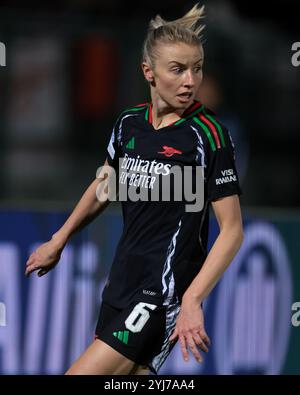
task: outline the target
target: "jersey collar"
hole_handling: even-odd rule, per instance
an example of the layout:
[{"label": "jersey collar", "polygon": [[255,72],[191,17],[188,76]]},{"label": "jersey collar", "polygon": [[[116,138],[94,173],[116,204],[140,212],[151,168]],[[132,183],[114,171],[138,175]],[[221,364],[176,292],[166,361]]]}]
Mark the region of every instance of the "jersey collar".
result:
[{"label": "jersey collar", "polygon": [[[165,127],[168,127],[173,125],[177,125],[194,116],[197,112],[201,111],[204,106],[198,101],[194,100],[194,102],[186,109],[182,115],[181,119],[170,124]],[[152,115],[153,107],[153,103],[151,102],[147,104],[145,115],[145,119],[152,127],[153,117],[153,113]]]}]

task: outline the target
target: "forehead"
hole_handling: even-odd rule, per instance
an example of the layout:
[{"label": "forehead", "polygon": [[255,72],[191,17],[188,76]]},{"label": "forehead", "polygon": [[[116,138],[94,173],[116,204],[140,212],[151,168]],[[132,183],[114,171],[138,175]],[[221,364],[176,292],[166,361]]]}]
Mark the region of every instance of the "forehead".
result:
[{"label": "forehead", "polygon": [[188,63],[193,63],[203,58],[204,55],[202,46],[192,45],[187,44],[179,42],[180,43],[161,43],[157,45],[157,50],[159,54],[158,59],[161,63],[168,63],[173,61],[185,64]]}]

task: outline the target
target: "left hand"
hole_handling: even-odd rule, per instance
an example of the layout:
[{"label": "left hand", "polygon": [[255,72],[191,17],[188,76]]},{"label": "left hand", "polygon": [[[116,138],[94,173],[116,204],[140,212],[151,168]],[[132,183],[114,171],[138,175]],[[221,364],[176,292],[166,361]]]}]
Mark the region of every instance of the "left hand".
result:
[{"label": "left hand", "polygon": [[211,345],[210,340],[205,330],[204,325],[204,317],[202,307],[199,306],[198,303],[189,301],[182,301],[181,309],[176,322],[176,326],[174,331],[168,341],[172,341],[179,337],[180,345],[184,360],[187,361],[189,360],[188,347],[198,362],[203,362],[203,359],[197,347],[197,346],[205,352],[208,352],[208,347]]}]

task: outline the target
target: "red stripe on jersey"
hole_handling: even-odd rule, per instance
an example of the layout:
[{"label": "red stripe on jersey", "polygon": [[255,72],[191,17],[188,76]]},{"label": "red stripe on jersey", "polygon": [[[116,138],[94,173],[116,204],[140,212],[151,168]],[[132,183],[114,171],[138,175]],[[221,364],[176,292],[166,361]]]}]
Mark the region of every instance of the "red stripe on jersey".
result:
[{"label": "red stripe on jersey", "polygon": [[182,118],[183,118],[188,115],[194,111],[202,105],[200,102],[196,102],[195,104],[190,107],[186,109],[182,116]]},{"label": "red stripe on jersey", "polygon": [[153,104],[151,102],[149,110],[149,123],[152,125],[153,120],[152,111]]},{"label": "red stripe on jersey", "polygon": [[150,103],[142,103],[144,104],[139,104],[135,106],[135,108],[138,107],[140,107],[148,105]]},{"label": "red stripe on jersey", "polygon": [[205,123],[208,125],[212,132],[216,142],[217,148],[221,148],[220,140],[216,129],[214,125],[202,114],[201,115],[199,114],[200,119]]}]

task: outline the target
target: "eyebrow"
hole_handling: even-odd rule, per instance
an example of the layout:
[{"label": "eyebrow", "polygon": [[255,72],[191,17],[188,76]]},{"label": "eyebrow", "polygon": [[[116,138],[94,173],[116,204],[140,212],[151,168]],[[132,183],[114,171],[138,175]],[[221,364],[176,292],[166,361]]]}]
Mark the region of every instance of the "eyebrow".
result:
[{"label": "eyebrow", "polygon": [[[181,66],[185,66],[187,65],[177,61],[169,61],[168,64],[175,63]],[[202,58],[201,58],[198,60],[193,64],[196,64],[202,61],[204,59]]]}]

